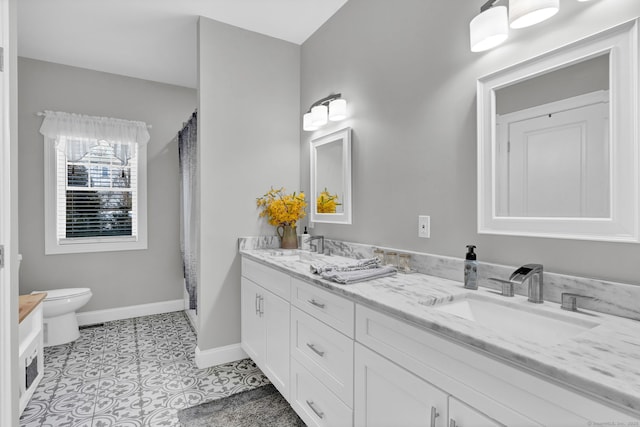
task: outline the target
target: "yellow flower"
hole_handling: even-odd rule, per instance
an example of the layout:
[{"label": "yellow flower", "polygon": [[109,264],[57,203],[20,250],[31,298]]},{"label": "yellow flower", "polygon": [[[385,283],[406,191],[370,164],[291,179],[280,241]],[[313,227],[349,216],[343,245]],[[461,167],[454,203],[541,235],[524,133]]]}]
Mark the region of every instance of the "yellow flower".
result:
[{"label": "yellow flower", "polygon": [[262,209],[259,215],[261,217],[268,217],[269,224],[276,226],[286,225],[295,226],[297,221],[305,217],[305,209],[307,205],[305,201],[305,196],[303,192],[290,194],[286,194],[284,187],[276,190],[272,187],[268,192],[261,197],[257,198],[256,203],[257,207]]},{"label": "yellow flower", "polygon": [[317,213],[335,213],[337,206],[342,205],[338,202],[338,198],[337,194],[331,195],[328,191],[326,187],[319,195],[316,202],[317,206]]}]

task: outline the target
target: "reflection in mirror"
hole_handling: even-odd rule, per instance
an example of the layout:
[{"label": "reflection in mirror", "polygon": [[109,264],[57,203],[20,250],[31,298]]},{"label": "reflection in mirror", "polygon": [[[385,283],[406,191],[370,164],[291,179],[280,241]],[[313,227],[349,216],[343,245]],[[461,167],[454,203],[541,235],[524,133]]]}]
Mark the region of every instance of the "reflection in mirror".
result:
[{"label": "reflection in mirror", "polygon": [[610,216],[609,137],[609,57],[607,53],[496,90],[496,215],[508,217],[575,217],[606,218]]},{"label": "reflection in mirror", "polygon": [[317,222],[351,224],[351,151],[350,128],[346,128],[312,140],[310,151],[311,190],[310,205],[310,222]]},{"label": "reflection in mirror", "polygon": [[344,213],[343,206],[341,202],[344,198],[344,172],[342,167],[343,163],[343,143],[342,139],[337,139],[334,143],[326,144],[316,147],[316,159],[317,165],[322,165],[316,170],[317,183],[316,204],[316,213]]},{"label": "reflection in mirror", "polygon": [[638,20],[633,20],[478,79],[478,233],[626,242],[638,242],[640,238],[640,168],[638,139],[636,131],[638,120]]}]

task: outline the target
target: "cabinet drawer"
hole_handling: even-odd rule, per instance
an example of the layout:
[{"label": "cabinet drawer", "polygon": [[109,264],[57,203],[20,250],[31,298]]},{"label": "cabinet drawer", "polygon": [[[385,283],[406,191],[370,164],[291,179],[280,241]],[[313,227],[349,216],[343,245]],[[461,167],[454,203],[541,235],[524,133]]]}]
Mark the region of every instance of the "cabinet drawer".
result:
[{"label": "cabinet drawer", "polygon": [[308,426],[327,427],[348,427],[353,425],[353,414],[352,410],[294,359],[291,359],[291,395],[290,402],[293,408]]},{"label": "cabinet drawer", "polygon": [[354,303],[346,298],[336,295],[294,278],[292,281],[292,303],[301,310],[313,316],[334,328],[351,338],[354,338]]},{"label": "cabinet drawer", "polygon": [[349,406],[352,407],[353,395],[353,340],[309,315],[294,307],[291,312],[291,354],[328,388],[332,391]]},{"label": "cabinet drawer", "polygon": [[290,293],[291,279],[289,275],[259,263],[243,257],[242,260],[242,276],[243,276],[288,301],[290,300]]}]

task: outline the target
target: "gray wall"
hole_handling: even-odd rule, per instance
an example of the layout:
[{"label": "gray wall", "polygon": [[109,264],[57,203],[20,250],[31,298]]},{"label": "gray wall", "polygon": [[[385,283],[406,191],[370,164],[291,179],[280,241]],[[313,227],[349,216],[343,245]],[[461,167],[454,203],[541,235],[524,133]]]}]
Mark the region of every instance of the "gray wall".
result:
[{"label": "gray wall", "polygon": [[[68,287],[90,287],[94,295],[83,311],[111,308],[179,299],[183,298],[179,235],[179,185],[177,143],[171,141],[197,105],[197,95],[194,89],[180,87],[24,58],[19,58],[19,180],[20,250],[24,257],[20,272],[20,293]],[[44,203],[43,138],[39,131],[42,119],[35,114],[46,109],[143,121],[152,126],[148,150],[148,250],[55,255],[44,255]]]},{"label": "gray wall", "polygon": [[240,342],[240,259],[237,248],[238,236],[265,234],[274,234],[274,228],[258,217],[255,198],[264,194],[271,187],[285,186],[289,192],[299,190],[300,72],[300,46],[201,17],[199,23],[199,139],[201,244],[200,249],[198,336],[198,348],[202,351]]},{"label": "gray wall", "polygon": [[[478,235],[476,231],[476,82],[477,78],[608,27],[632,19],[640,14],[640,3],[636,0],[613,0],[583,3],[563,0],[558,15],[534,27],[515,31],[504,45],[483,54],[469,52],[468,27],[482,3],[463,0],[437,1],[411,0],[350,0],[328,22],[303,44],[301,55],[301,110],[305,111],[316,100],[334,92],[341,92],[349,102],[350,118],[340,124],[353,126],[353,225],[318,224],[312,232],[334,238],[444,255],[463,257],[466,244],[477,244],[480,260],[515,265],[540,261],[549,271],[640,284],[636,261],[640,258],[640,245],[533,238]],[[314,132],[301,132],[301,182],[304,189],[309,189],[308,144],[312,137],[333,130],[335,126]],[[417,238],[417,218],[418,214],[431,215],[431,239]]]},{"label": "gray wall", "polygon": [[496,113],[504,114],[569,98],[593,92],[599,90],[609,90],[609,55],[607,54],[563,68],[496,90]]}]

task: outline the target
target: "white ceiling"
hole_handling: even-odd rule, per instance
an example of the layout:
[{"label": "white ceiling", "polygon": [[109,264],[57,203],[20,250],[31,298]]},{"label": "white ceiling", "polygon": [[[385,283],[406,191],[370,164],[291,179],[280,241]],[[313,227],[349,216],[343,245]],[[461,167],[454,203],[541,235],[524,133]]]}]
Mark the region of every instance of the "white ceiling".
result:
[{"label": "white ceiling", "polygon": [[18,0],[18,55],[63,64],[189,87],[196,88],[197,45],[197,17],[202,16],[301,45],[348,0]]}]

